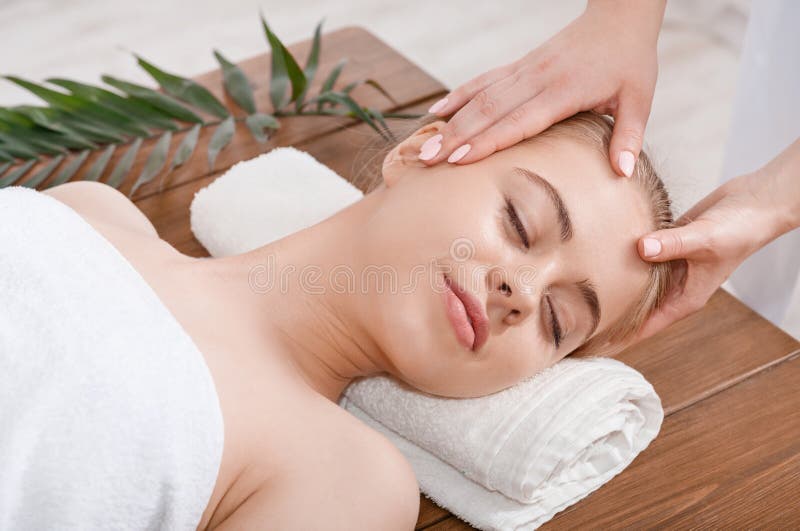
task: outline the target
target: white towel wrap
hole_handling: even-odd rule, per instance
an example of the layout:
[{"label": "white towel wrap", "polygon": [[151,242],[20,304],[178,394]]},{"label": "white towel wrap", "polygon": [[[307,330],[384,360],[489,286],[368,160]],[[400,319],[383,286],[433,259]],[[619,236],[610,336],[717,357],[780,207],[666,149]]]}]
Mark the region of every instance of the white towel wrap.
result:
[{"label": "white towel wrap", "polygon": [[200,351],[146,282],[116,248],[71,208],[50,196],[21,186],[0,190],[0,438],[0,530],[196,530],[215,486],[223,448],[223,420],[213,380]]}]

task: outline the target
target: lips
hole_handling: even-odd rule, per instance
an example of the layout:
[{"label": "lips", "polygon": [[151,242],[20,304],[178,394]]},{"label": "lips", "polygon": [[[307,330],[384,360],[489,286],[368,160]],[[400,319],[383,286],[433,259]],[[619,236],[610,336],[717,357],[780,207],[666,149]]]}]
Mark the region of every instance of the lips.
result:
[{"label": "lips", "polygon": [[459,342],[466,347],[474,351],[478,351],[488,338],[489,332],[489,326],[488,319],[480,302],[475,296],[463,289],[446,275],[443,277],[448,288],[444,293],[445,301],[448,317],[455,331]]}]

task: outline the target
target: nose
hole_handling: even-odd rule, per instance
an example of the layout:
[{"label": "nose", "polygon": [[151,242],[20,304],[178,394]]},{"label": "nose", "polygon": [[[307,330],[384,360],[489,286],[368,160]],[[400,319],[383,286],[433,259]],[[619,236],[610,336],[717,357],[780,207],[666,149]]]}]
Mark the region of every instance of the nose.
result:
[{"label": "nose", "polygon": [[495,313],[499,313],[503,323],[512,326],[522,323],[535,313],[539,299],[534,281],[535,276],[534,271],[517,271],[511,274],[502,267],[491,268],[487,275],[488,292],[487,304],[490,317]]}]

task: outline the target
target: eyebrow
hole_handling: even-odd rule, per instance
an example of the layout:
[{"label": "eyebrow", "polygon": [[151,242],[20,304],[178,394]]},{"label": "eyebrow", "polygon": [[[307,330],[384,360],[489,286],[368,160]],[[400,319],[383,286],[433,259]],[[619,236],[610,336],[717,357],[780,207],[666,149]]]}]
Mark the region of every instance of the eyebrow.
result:
[{"label": "eyebrow", "polygon": [[[542,176],[526,168],[514,167],[514,170],[522,174],[532,183],[540,187],[545,191],[555,207],[560,227],[560,238],[562,242],[570,240],[573,235],[572,222],[565,204],[557,190]],[[601,312],[598,295],[595,287],[589,279],[574,283],[588,307],[592,318],[592,324],[584,339],[584,342],[590,338],[598,327],[601,316]]]},{"label": "eyebrow", "polygon": [[592,318],[592,325],[584,338],[584,342],[588,340],[596,330],[600,320],[601,314],[599,300],[596,289],[589,279],[584,280],[576,283],[576,285],[589,308]]},{"label": "eyebrow", "polygon": [[548,196],[552,201],[555,208],[560,226],[560,237],[561,241],[567,241],[571,239],[573,234],[572,223],[567,209],[558,191],[543,177],[528,169],[520,167],[514,167],[514,171],[518,172],[525,176],[530,182],[544,189]]}]

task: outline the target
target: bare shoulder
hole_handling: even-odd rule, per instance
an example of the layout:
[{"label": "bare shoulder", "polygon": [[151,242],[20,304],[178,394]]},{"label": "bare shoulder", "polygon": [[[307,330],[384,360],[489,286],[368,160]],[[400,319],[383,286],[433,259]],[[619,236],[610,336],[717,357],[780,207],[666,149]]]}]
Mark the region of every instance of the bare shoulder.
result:
[{"label": "bare shoulder", "polygon": [[284,456],[288,465],[244,501],[235,511],[216,527],[223,530],[267,527],[278,529],[363,529],[412,530],[417,522],[419,509],[419,489],[413,469],[402,454],[386,437],[369,427],[336,404],[326,401],[329,407],[320,407],[302,421],[319,426],[306,436],[295,440],[302,454],[289,452]]},{"label": "bare shoulder", "polygon": [[103,183],[87,181],[76,181],[63,184],[41,191],[53,197],[69,206],[83,217],[90,221],[113,225],[150,236],[158,236],[157,231],[149,220],[134,203],[116,189]]}]

